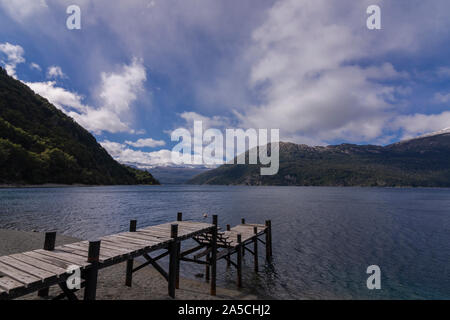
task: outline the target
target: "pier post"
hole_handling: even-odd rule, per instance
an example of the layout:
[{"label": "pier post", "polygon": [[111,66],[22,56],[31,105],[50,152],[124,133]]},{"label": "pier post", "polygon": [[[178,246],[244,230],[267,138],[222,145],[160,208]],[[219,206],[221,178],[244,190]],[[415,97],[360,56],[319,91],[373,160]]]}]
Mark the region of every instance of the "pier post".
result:
[{"label": "pier post", "polygon": [[[129,259],[127,260],[126,271],[126,278],[125,285],[129,287],[133,286],[132,285],[133,264],[134,259]],[[130,224],[129,229],[130,232],[136,232],[137,222],[137,220],[130,220]]]},{"label": "pier post", "polygon": [[[180,275],[180,266],[181,260],[180,262],[181,248],[181,243],[178,243],[177,249],[177,253],[178,259],[177,257],[176,275],[176,289],[179,289]],[[182,212],[178,212],[177,215],[177,221],[182,221]]]},{"label": "pier post", "polygon": [[[231,257],[229,253],[227,255],[227,267],[230,267],[231,265],[231,260],[230,262]],[[230,224],[227,224],[226,226],[226,230],[229,231],[231,230]]]},{"label": "pier post", "polygon": [[212,231],[211,250],[211,258],[210,262],[211,266],[211,273],[210,294],[213,296],[217,295],[216,294],[216,278],[217,268],[216,270],[217,264],[217,237],[218,221],[218,217],[217,215],[213,215],[213,223],[214,227]]},{"label": "pier post", "polygon": [[175,298],[175,294],[177,274],[177,265],[179,257],[178,256],[178,224],[171,224],[171,233],[170,235],[172,239],[171,243],[169,245],[169,252],[170,256],[169,261],[169,272],[168,289],[168,293],[170,297]]},{"label": "pier post", "polygon": [[254,270],[257,274],[258,272],[258,245],[257,232],[258,234],[257,228],[255,225],[253,229],[254,233],[254,241],[253,239],[254,245]]},{"label": "pier post", "polygon": [[271,260],[272,256],[272,241],[271,224],[271,220],[266,220],[265,224],[266,226],[266,231],[265,229],[266,237],[266,260],[269,261]]},{"label": "pier post", "polygon": [[[245,218],[242,218],[241,220],[241,224],[245,225],[246,223],[246,222]],[[242,256],[245,256],[245,246],[244,244],[242,251]]]},{"label": "pier post", "polygon": [[210,281],[210,254],[209,252],[206,256],[206,262],[207,264],[205,266],[205,281],[208,282]]},{"label": "pier post", "polygon": [[237,237],[238,246],[237,249],[237,284],[238,288],[241,288],[242,286],[242,253],[243,249],[242,242],[242,238],[241,234],[238,234]]},{"label": "pier post", "polygon": [[[56,232],[47,232],[45,233],[44,250],[50,251],[53,251],[55,247],[56,237]],[[49,293],[49,288],[45,288],[38,291],[38,296],[41,297],[48,297]]]},{"label": "pier post", "polygon": [[86,276],[85,283],[86,281],[84,296],[84,300],[96,300],[96,294],[97,284],[99,261],[100,249],[101,241],[97,240],[97,241],[89,241],[88,257],[88,261],[91,265],[88,268],[86,272]]}]

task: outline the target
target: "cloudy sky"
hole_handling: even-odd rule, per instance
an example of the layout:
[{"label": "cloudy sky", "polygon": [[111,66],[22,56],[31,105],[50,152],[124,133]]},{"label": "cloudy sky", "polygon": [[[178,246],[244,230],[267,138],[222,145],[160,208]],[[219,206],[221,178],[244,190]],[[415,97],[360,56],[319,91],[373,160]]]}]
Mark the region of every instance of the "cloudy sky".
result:
[{"label": "cloudy sky", "polygon": [[[446,0],[339,0],[133,0],[121,1],[93,0],[0,0],[0,63],[9,74],[26,83],[36,92],[44,96],[94,134],[99,142],[118,160],[148,166],[170,163],[170,151],[175,143],[170,141],[170,132],[179,127],[191,128],[193,120],[202,119],[206,126],[216,128],[280,128],[280,140],[313,145],[335,144],[344,142],[383,144],[450,127],[450,2]],[[366,8],[373,4],[381,6],[382,30],[368,30],[366,26]],[[66,26],[66,8],[73,3],[81,7],[81,30],[68,30]]]}]

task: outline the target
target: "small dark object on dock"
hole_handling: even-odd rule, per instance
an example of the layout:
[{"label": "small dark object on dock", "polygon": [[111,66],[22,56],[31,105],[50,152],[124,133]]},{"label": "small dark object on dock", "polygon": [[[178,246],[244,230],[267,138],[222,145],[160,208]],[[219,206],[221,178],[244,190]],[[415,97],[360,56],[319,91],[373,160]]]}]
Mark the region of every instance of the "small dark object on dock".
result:
[{"label": "small dark object on dock", "polygon": [[195,274],[195,277],[198,278],[203,278],[204,276],[204,274],[202,273],[199,273]]}]

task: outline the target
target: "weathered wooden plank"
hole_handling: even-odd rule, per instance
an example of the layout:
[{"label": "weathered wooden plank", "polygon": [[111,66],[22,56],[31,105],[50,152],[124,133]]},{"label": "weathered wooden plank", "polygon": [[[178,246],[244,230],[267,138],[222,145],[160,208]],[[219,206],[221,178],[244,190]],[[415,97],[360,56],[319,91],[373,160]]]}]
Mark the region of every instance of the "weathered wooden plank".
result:
[{"label": "weathered wooden plank", "polygon": [[26,286],[27,286],[40,282],[42,282],[42,279],[35,276],[33,276],[25,272],[10,266],[1,262],[0,263],[0,274],[6,275],[11,278],[22,283]]},{"label": "weathered wooden plank", "polygon": [[128,240],[132,240],[137,243],[141,244],[142,243],[158,243],[163,242],[162,240],[145,234],[134,232],[129,232],[125,233],[120,233],[115,236],[119,236]]},{"label": "weathered wooden plank", "polygon": [[[89,244],[86,242],[80,242],[78,243],[68,244],[61,247],[59,248],[65,248],[72,251],[76,254],[81,255],[87,259],[89,247]],[[116,257],[122,255],[121,253],[113,252],[106,248],[101,247],[100,250],[100,256],[99,256],[101,260],[111,260]]]},{"label": "weathered wooden plank", "polygon": [[[153,226],[150,228],[146,230],[151,230],[163,232],[165,235],[166,231],[170,237],[170,226]],[[178,236],[180,236],[180,231],[184,235],[202,230],[202,228],[200,229],[196,229],[184,228],[180,227],[179,230]]]},{"label": "weathered wooden plank", "polygon": [[158,238],[163,238],[165,239],[170,238],[170,231],[163,231],[155,229],[143,229],[138,231],[139,232],[143,232],[151,235]]},{"label": "weathered wooden plank", "polygon": [[[248,225],[242,226],[236,226],[230,229],[232,230],[229,231],[234,232],[238,231],[241,232],[245,232],[253,234],[253,227],[247,226]],[[258,228],[257,226],[257,229],[258,233],[262,233],[264,232],[266,228]]]},{"label": "weathered wooden plank", "polygon": [[83,266],[87,266],[91,264],[86,261],[86,260],[79,256],[62,251],[57,247],[54,251],[50,251],[39,249],[34,251],[43,255],[45,255],[57,258],[71,263],[75,265]]},{"label": "weathered wooden plank", "polygon": [[160,227],[153,226],[143,229],[139,230],[142,231],[151,231],[156,233],[163,234],[168,237],[170,237],[170,228],[166,227]]},{"label": "weathered wooden plank", "polygon": [[259,229],[258,230],[260,229],[265,230],[267,227],[263,224],[258,224],[252,223],[254,224],[245,224],[253,227],[255,226]]},{"label": "weathered wooden plank", "polygon": [[135,239],[119,235],[114,235],[109,238],[119,243],[126,243],[132,245],[134,245],[141,249],[147,248],[157,243],[152,242],[148,242]]},{"label": "weathered wooden plank", "polygon": [[15,259],[9,256],[2,256],[4,257],[0,257],[0,262],[1,262],[15,268],[25,272],[31,275],[41,279],[44,280],[55,278],[57,278],[58,274],[40,269],[34,266]]},{"label": "weathered wooden plank", "polygon": [[[105,258],[110,260],[113,259],[118,258],[124,255],[123,251],[114,250],[106,247],[105,246],[101,246],[100,251],[100,257],[101,259],[105,259]],[[88,243],[84,244],[81,244],[75,243],[70,245],[66,245],[66,247],[77,249],[88,252],[88,248],[89,244]]]},{"label": "weathered wooden plank", "polygon": [[[171,234],[170,233],[169,229],[166,227],[157,226],[153,226],[145,229],[141,229],[141,230],[146,232],[150,232],[154,234],[158,234],[166,237]],[[178,238],[182,240],[193,237],[194,235],[202,233],[205,233],[209,231],[207,227],[206,229],[202,229],[194,231],[189,230],[182,230],[182,231],[178,233]],[[213,227],[208,227],[211,228]]]},{"label": "weathered wooden plank", "polygon": [[114,236],[117,238],[122,239],[129,242],[139,244],[137,245],[141,245],[144,247],[148,247],[161,243],[158,241],[152,241],[139,239],[131,237],[126,235],[119,234]]},{"label": "weathered wooden plank", "polygon": [[[168,225],[158,225],[145,228],[145,230],[150,230],[159,231],[165,233],[167,232],[170,237],[171,224]],[[197,230],[198,229],[191,229],[187,227],[183,228],[182,226],[179,226],[179,230],[183,230],[185,232],[189,232]],[[176,223],[175,223],[173,224],[178,224]]]},{"label": "weathered wooden plank", "polygon": [[113,244],[103,241],[102,242],[102,247],[112,251],[112,252],[116,252],[122,255],[122,256],[126,256],[132,252],[128,249],[126,249],[119,247],[113,245]]},{"label": "weathered wooden plank", "polygon": [[10,277],[6,276],[2,276],[1,278],[0,276],[0,288],[1,288],[6,292],[8,292],[12,290],[25,287],[25,284],[22,283]]},{"label": "weathered wooden plank", "polygon": [[14,258],[14,259],[33,265],[39,268],[56,274],[59,275],[66,273],[66,269],[60,267],[53,264],[48,263],[25,255],[21,253],[18,254],[14,254],[10,256]]},{"label": "weathered wooden plank", "polygon": [[263,234],[265,233],[261,231],[259,232],[255,235],[254,233],[247,230],[239,230],[233,229],[230,231],[225,231],[224,235],[225,234],[228,237],[232,238],[236,238],[238,234],[242,234],[242,236],[251,237],[258,236]]},{"label": "weathered wooden plank", "polygon": [[171,222],[174,223],[178,223],[180,225],[192,225],[196,226],[209,227],[213,226],[212,224],[204,222],[191,221],[183,220],[185,221],[181,221]]},{"label": "weathered wooden plank", "polygon": [[134,232],[130,232],[128,233],[124,233],[126,236],[134,238],[148,241],[159,242],[164,242],[172,240],[169,238],[158,238],[151,235],[147,233]]},{"label": "weathered wooden plank", "polygon": [[[68,247],[62,246],[63,247],[58,247],[60,251],[62,251],[70,254],[75,255],[87,260],[88,258],[88,251],[83,249],[76,249]],[[107,256],[101,255],[99,255],[99,261],[102,262],[106,262],[112,260],[112,258]]]},{"label": "weathered wooden plank", "polygon": [[212,227],[212,225],[200,224],[195,225],[191,224],[186,224],[182,223],[178,225],[181,230],[187,230],[196,231],[204,229],[211,227]]},{"label": "weathered wooden plank", "polygon": [[[52,264],[58,267],[63,268],[67,270],[69,266],[74,265],[74,264],[64,260],[57,258],[45,255],[43,255],[37,252],[31,251],[29,252],[25,252],[22,254],[39,260],[47,263]],[[81,266],[79,267],[83,268],[86,266]]]},{"label": "weathered wooden plank", "polygon": [[114,246],[121,248],[126,249],[130,251],[130,254],[140,250],[143,248],[140,245],[132,244],[125,242],[118,242],[117,239],[113,239],[109,237],[107,238],[102,238],[102,243],[104,242],[109,245]]}]

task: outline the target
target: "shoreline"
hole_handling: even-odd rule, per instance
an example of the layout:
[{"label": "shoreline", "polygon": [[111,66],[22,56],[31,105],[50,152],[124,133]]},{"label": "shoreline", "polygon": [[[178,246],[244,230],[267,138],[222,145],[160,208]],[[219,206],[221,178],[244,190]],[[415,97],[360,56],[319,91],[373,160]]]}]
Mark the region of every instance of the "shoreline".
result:
[{"label": "shoreline", "polygon": [[49,183],[47,184],[34,185],[20,184],[0,184],[0,189],[12,189],[33,188],[61,188],[80,187],[88,187],[103,186],[101,185],[95,185],[75,184],[71,185],[65,184],[53,184]]},{"label": "shoreline", "polygon": [[171,183],[155,185],[136,184],[134,185],[97,185],[75,184],[58,184],[48,183],[46,184],[31,185],[23,184],[0,184],[0,189],[27,189],[40,188],[44,189],[49,188],[86,188],[122,186],[181,186],[208,186],[225,187],[223,186],[232,187],[278,187],[317,188],[353,188],[376,189],[429,189],[450,190],[450,187],[405,186],[363,186],[365,185],[357,186],[340,186],[332,185],[328,186],[324,185],[260,185],[234,184],[200,184],[178,183],[173,184]]},{"label": "shoreline", "polygon": [[[131,288],[125,286],[125,278],[126,262],[125,262],[100,270],[97,289],[97,300],[168,300],[172,299],[167,295],[167,282],[154,268],[144,268],[133,275],[133,284]],[[183,300],[257,300],[258,297],[243,290],[234,290],[217,287],[217,296],[209,296],[209,283],[204,281],[188,279],[180,277],[180,288],[176,292],[176,299]],[[0,256],[23,252],[42,248],[45,236],[42,232],[32,232],[8,229],[0,229]],[[56,246],[80,241],[82,240],[73,237],[57,234],[56,242]],[[33,293],[19,298],[17,300],[43,300]],[[50,297],[58,295],[61,292],[57,286],[50,287]],[[83,290],[75,294],[82,299],[83,295]]]},{"label": "shoreline", "polygon": [[156,185],[146,184],[124,185],[98,185],[76,184],[59,184],[47,183],[45,184],[38,184],[34,185],[22,184],[0,184],[0,189],[17,189],[38,188],[69,188],[84,187],[88,188],[99,187],[123,186],[160,186],[163,184]]}]

